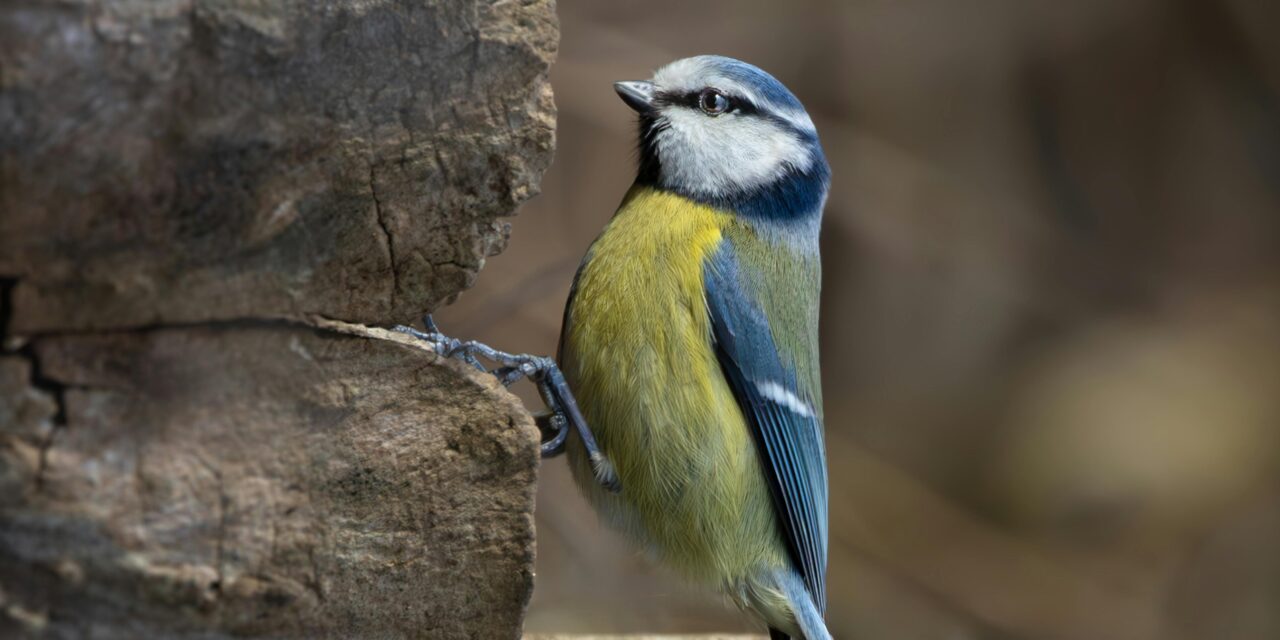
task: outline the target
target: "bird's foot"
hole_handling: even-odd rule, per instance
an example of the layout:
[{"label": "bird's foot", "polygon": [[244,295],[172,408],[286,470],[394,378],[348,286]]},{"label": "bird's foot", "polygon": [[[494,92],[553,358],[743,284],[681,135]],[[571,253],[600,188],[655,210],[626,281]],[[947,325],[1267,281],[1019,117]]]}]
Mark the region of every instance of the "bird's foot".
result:
[{"label": "bird's foot", "polygon": [[[542,457],[551,457],[562,453],[571,427],[577,431],[585,447],[597,480],[610,492],[620,491],[620,482],[612,465],[600,450],[558,366],[552,358],[525,354],[512,354],[497,350],[477,341],[464,341],[449,337],[440,332],[430,315],[424,317],[425,332],[401,325],[393,327],[394,330],[428,342],[434,351],[442,356],[461,359],[479,370],[494,375],[505,387],[527,377],[538,389],[550,412],[538,420],[539,425],[549,437],[541,443]],[[481,358],[497,364],[490,370],[481,362]]]}]

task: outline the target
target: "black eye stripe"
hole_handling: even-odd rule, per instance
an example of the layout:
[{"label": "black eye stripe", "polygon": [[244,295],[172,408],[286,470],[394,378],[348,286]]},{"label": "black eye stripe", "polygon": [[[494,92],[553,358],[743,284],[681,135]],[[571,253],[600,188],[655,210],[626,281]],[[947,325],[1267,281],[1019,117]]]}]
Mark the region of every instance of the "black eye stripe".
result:
[{"label": "black eye stripe", "polygon": [[[672,92],[660,92],[654,96],[654,103],[660,106],[678,106],[700,110],[700,97],[705,88],[692,91],[676,93]],[[735,112],[745,115],[755,115],[761,113],[755,104],[743,97],[728,92],[720,91],[729,101],[729,107],[725,113]]]},{"label": "black eye stripe", "polygon": [[699,104],[701,93],[701,91],[691,91],[679,95],[677,103],[681,106],[692,108],[699,108]]}]

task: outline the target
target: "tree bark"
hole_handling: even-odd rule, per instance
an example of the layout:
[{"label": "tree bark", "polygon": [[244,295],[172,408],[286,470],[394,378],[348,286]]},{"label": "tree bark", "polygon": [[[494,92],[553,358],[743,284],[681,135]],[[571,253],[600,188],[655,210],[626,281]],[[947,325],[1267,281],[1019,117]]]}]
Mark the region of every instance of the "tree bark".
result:
[{"label": "tree bark", "polygon": [[559,36],[552,3],[348,1],[258,3],[250,0],[92,1],[73,3],[14,3],[0,8],[0,272],[4,305],[0,362],[0,634],[45,637],[517,637],[531,588],[537,429],[517,401],[489,378],[437,357],[410,340],[363,325],[405,322],[459,294],[506,241],[505,217],[535,192],[554,145],[554,111],[547,74]]}]

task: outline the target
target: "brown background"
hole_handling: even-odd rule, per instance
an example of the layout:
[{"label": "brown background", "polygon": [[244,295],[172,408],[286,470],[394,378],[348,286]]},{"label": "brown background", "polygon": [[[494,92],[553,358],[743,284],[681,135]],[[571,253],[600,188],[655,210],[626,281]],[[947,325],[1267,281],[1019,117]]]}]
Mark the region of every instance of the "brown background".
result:
[{"label": "brown background", "polygon": [[[823,363],[832,484],[831,629],[841,638],[1263,638],[1280,636],[1280,270],[1280,4],[1261,2],[1020,2],[935,0],[783,3],[562,0],[562,49],[551,74],[559,111],[557,156],[538,196],[522,209],[505,253],[490,260],[473,290],[439,315],[446,329],[512,349],[551,353],[572,271],[632,180],[634,119],[609,88],[613,80],[643,78],[671,59],[711,51],[742,58],[773,72],[804,101],[818,126],[835,175],[824,231]],[[713,597],[695,594],[644,560],[598,523],[569,481],[563,460],[544,463],[537,512],[538,568],[529,631],[686,631],[750,629]]]}]

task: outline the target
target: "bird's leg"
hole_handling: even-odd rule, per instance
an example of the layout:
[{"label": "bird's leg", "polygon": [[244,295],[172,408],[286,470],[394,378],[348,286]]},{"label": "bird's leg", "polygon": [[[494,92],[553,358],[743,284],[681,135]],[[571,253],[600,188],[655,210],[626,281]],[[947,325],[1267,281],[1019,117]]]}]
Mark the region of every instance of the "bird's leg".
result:
[{"label": "bird's leg", "polygon": [[[405,326],[394,326],[394,330],[428,342],[435,352],[446,357],[458,358],[482,371],[495,375],[505,387],[527,376],[535,385],[551,413],[546,420],[554,434],[550,439],[541,443],[542,457],[551,457],[562,453],[571,426],[577,431],[586,450],[596,478],[609,491],[616,492],[620,490],[620,482],[613,467],[601,451],[575,400],[561,371],[552,358],[522,354],[509,354],[475,341],[463,341],[449,337],[440,332],[429,314],[424,319],[425,332]],[[483,358],[499,365],[490,370],[478,358]]]}]

